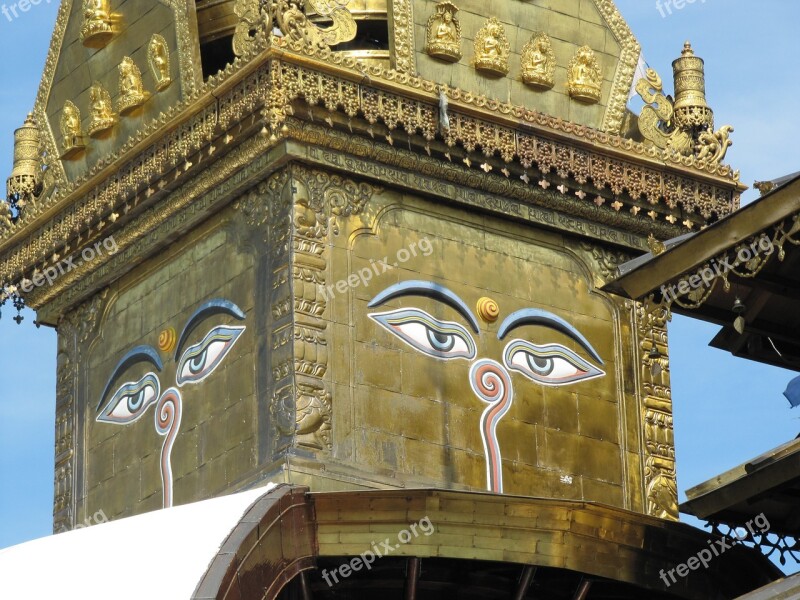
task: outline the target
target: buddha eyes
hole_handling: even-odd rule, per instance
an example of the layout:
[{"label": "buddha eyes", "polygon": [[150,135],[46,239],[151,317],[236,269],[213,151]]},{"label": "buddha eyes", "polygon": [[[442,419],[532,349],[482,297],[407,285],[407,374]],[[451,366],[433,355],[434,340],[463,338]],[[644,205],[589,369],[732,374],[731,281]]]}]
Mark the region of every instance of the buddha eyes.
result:
[{"label": "buddha eyes", "polygon": [[212,373],[229,352],[246,327],[219,326],[211,330],[201,342],[186,349],[178,364],[177,377],[177,383],[180,388],[185,384],[200,382]]},{"label": "buddha eyes", "polygon": [[[442,359],[463,358],[469,360],[475,359],[477,355],[476,341],[464,327],[454,322],[440,321],[418,308],[411,307],[368,315],[371,319],[415,349],[429,356]],[[517,371],[535,383],[556,387],[604,376],[605,372],[570,349],[556,343],[538,345],[522,339],[514,339],[506,344],[503,354],[503,363],[508,371]],[[512,314],[499,328],[498,337],[502,340],[508,330],[524,325],[540,325],[569,336],[602,365],[602,361],[586,339],[568,323],[551,313],[530,309]],[[442,302],[449,304],[469,320],[471,313],[460,300],[447,290],[420,287],[421,292],[437,297],[442,296]],[[385,293],[376,298],[382,303],[389,297]]]},{"label": "buddha eyes", "polygon": [[158,377],[153,373],[148,373],[136,382],[128,382],[122,385],[115,393],[98,416],[96,421],[124,424],[132,423],[139,419],[146,411],[148,407],[156,401],[159,396],[160,388]]},{"label": "buddha eyes", "polygon": [[444,359],[464,358],[471,359],[476,356],[476,346],[471,336],[466,329],[456,323],[445,321],[439,321],[424,311],[417,309],[402,309],[382,313],[370,314],[369,317],[406,343],[418,350],[431,356]]},{"label": "buddha eyes", "polygon": [[549,386],[559,386],[587,380],[605,375],[603,371],[589,363],[569,349],[557,344],[550,344],[539,346],[523,340],[517,339],[510,342],[506,347],[504,354],[504,360],[508,368],[521,373],[530,379],[541,384]]}]

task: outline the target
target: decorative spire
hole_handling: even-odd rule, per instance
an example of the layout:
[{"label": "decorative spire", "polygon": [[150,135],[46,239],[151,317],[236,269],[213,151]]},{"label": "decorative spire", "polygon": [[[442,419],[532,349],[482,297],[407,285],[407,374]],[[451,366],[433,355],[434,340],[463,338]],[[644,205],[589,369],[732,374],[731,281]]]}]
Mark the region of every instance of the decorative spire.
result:
[{"label": "decorative spire", "polygon": [[673,62],[675,98],[674,106],[675,120],[677,126],[688,129],[713,129],[714,125],[713,112],[707,103],[705,93],[704,59],[695,56],[691,43],[686,41],[681,56]]},{"label": "decorative spire", "polygon": [[40,139],[40,132],[33,115],[29,113],[22,127],[16,130],[14,134],[14,161],[11,175],[7,181],[7,195],[10,199],[15,197],[15,202],[20,199],[24,201],[32,197],[40,191],[42,167],[39,151]]}]

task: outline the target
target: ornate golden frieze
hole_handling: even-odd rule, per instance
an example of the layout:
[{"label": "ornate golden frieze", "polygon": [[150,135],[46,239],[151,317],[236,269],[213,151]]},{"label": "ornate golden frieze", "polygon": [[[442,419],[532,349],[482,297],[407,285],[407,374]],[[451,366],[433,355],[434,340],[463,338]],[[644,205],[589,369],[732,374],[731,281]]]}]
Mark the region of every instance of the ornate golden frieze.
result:
[{"label": "ornate golden frieze", "polygon": [[[226,91],[202,97],[205,102],[179,107],[148,127],[122,149],[133,158],[115,170],[109,162],[97,166],[82,182],[74,184],[73,192],[62,192],[59,209],[45,203],[35,206],[6,233],[6,249],[0,268],[0,280],[11,280],[36,265],[42,265],[72,237],[97,226],[110,214],[124,209],[134,198],[152,195],[158,182],[170,171],[178,173],[191,167],[190,157],[209,145],[212,138],[221,135],[227,139],[231,127],[237,128],[242,120],[258,118],[260,107],[276,109],[267,115],[274,134],[285,135],[280,125],[292,108],[292,102],[302,100],[311,105],[319,104],[353,118],[362,113],[369,123],[383,122],[390,130],[400,127],[429,141],[436,137],[439,105],[435,84],[394,72],[392,81],[365,81],[362,74],[342,66],[302,66],[303,58],[283,50],[280,58],[239,77],[221,78],[214,83]],[[495,153],[507,161],[517,161],[524,170],[536,165],[544,173],[554,168],[559,177],[573,176],[578,183],[592,181],[596,187],[608,186],[616,195],[627,189],[633,198],[643,195],[654,206],[660,202],[672,210],[679,204],[706,217],[727,214],[738,205],[739,185],[720,178],[731,173],[721,168],[714,170],[715,178],[703,183],[689,172],[665,168],[639,144],[557,119],[448,88],[450,129],[445,134],[446,142],[470,150],[479,148],[487,155]],[[642,161],[638,152],[653,160]],[[499,119],[507,126],[486,119]],[[30,238],[21,244],[25,232]],[[163,130],[169,122],[173,129]],[[614,207],[619,212],[623,202]]]},{"label": "ornate golden frieze", "polygon": [[[456,89],[445,88],[446,96],[453,105],[464,104],[463,111],[473,106],[484,118],[491,119],[497,118],[510,124],[516,123],[525,128],[532,126],[552,133],[582,138],[586,142],[620,151],[631,156],[693,168],[699,165],[692,156],[665,155],[657,149],[616,136],[611,135],[516,106]],[[343,67],[331,70],[324,65],[318,65],[321,70],[329,72],[333,85],[340,85],[347,81],[361,79],[365,74],[376,78],[374,84],[395,86],[414,97],[438,98],[438,87],[435,83],[394,71],[387,71],[376,65],[365,67],[352,58],[328,51],[318,50],[311,51],[301,45],[288,45],[298,52],[304,50],[333,65]],[[99,162],[91,172],[69,184],[63,182],[61,166],[57,160],[51,173],[59,193],[40,204],[40,209],[53,204],[72,194],[92,178],[96,178],[101,171],[141,144],[147,139],[170,123],[180,122],[199,109],[196,102],[184,102],[144,129],[115,155]],[[220,75],[210,78],[204,89],[210,90],[217,87],[228,90],[235,85],[237,67],[232,66]],[[726,178],[739,175],[726,166],[712,165],[705,162],[699,164],[708,175]],[[23,215],[20,225],[30,222],[36,214],[28,213]],[[289,65],[294,62],[293,55],[281,52]],[[327,101],[329,95],[320,90],[315,93]],[[354,116],[352,105],[344,107],[349,115]],[[248,104],[260,102],[261,98],[247,99]],[[242,80],[253,79],[251,69]],[[227,102],[242,104],[237,100]],[[266,55],[275,54],[267,50]]]},{"label": "ornate golden frieze", "polygon": [[[36,289],[26,300],[35,309],[47,304],[47,321],[67,311],[70,307],[130,269],[142,259],[146,258],[162,241],[191,224],[207,217],[210,208],[231,200],[236,194],[267,174],[270,167],[277,169],[280,165],[268,151],[272,144],[263,136],[254,136],[217,162],[214,169],[204,169],[194,178],[168,194],[161,202],[151,207],[113,234],[119,251],[112,256],[82,264],[55,280],[52,285]],[[87,243],[100,239],[109,232],[91,235]]]},{"label": "ornate golden frieze", "polygon": [[679,230],[666,224],[649,223],[636,218],[629,213],[602,211],[593,203],[570,197],[557,190],[547,190],[508,178],[494,176],[460,165],[432,158],[405,149],[355,137],[311,123],[303,123],[290,119],[288,123],[290,137],[305,142],[308,146],[305,159],[324,167],[359,173],[366,177],[412,191],[419,191],[518,219],[522,219],[545,226],[645,251],[647,247],[645,239],[649,231],[655,230],[659,236],[666,238],[673,237]]}]

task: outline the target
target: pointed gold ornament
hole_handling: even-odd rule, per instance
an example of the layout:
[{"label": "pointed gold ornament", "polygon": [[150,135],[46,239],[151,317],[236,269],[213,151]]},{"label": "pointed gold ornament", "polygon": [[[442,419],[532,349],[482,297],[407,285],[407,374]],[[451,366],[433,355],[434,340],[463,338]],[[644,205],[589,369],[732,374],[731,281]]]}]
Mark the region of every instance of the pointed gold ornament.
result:
[{"label": "pointed gold ornament", "polygon": [[76,105],[68,99],[62,110],[60,121],[60,128],[62,136],[62,151],[61,158],[65,160],[70,160],[75,158],[85,150],[81,127],[81,118],[80,111]]},{"label": "pointed gold ornament", "polygon": [[147,98],[143,88],[141,74],[140,70],[130,57],[124,57],[119,67],[119,89],[118,110],[120,115],[126,115],[131,113],[144,104]]},{"label": "pointed gold ornament", "polygon": [[506,75],[509,69],[508,62],[510,46],[503,27],[496,17],[490,17],[486,23],[476,34],[474,43],[475,47],[474,65],[476,69],[499,75]]},{"label": "pointed gold ornament", "polygon": [[568,67],[568,91],[570,96],[578,100],[588,103],[596,103],[600,101],[602,81],[602,74],[595,52],[588,46],[583,46],[577,50]]},{"label": "pointed gold ornament", "polygon": [[522,79],[525,84],[546,89],[554,87],[556,61],[549,36],[542,32],[535,32],[528,43],[523,47],[521,58],[522,68]]},{"label": "pointed gold ornament", "polygon": [[460,10],[451,2],[446,0],[437,4],[436,10],[429,18],[427,24],[427,53],[434,57],[453,62],[460,60],[461,56],[461,25],[455,14]]},{"label": "pointed gold ornament", "polygon": [[172,81],[170,74],[170,55],[168,46],[164,37],[158,34],[154,34],[151,38],[148,47],[148,62],[156,83],[156,90],[160,92],[168,88]]},{"label": "pointed gold ornament", "polygon": [[[42,183],[42,159],[40,151],[40,130],[32,114],[28,114],[23,126],[14,132],[13,168],[10,176],[7,181],[7,192],[6,197],[17,196],[22,199],[31,199],[41,191]],[[0,221],[4,221],[1,214]]]},{"label": "pointed gold ornament", "polygon": [[108,91],[99,83],[95,81],[90,90],[90,104],[91,118],[87,130],[90,137],[95,138],[105,137],[114,125],[116,120],[113,111],[113,107],[111,97]]}]

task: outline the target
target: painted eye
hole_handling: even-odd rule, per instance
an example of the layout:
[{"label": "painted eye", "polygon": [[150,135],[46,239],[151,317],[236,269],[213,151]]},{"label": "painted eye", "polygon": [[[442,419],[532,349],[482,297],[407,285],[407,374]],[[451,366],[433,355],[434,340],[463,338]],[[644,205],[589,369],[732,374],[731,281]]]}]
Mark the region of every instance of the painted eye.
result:
[{"label": "painted eye", "polygon": [[556,344],[551,344],[539,346],[523,340],[517,339],[510,342],[506,347],[504,354],[504,358],[507,368],[517,371],[534,381],[549,386],[561,386],[598,377],[604,376],[605,372],[599,369],[582,358],[566,347]]},{"label": "painted eye", "polygon": [[177,377],[177,383],[179,387],[189,383],[198,383],[211,374],[226,356],[245,329],[245,327],[220,326],[211,330],[201,342],[186,349],[178,364]]},{"label": "painted eye", "polygon": [[418,309],[401,309],[382,313],[371,314],[369,317],[411,346],[424,353],[438,358],[447,359],[459,358],[472,359],[476,354],[476,346],[471,336],[465,328],[454,322],[440,321],[425,312]]},{"label": "painted eye", "polygon": [[160,390],[159,378],[153,373],[148,373],[136,382],[128,382],[124,384],[117,390],[96,419],[98,421],[121,424],[127,424],[135,422],[146,412],[147,408],[157,400]]}]

